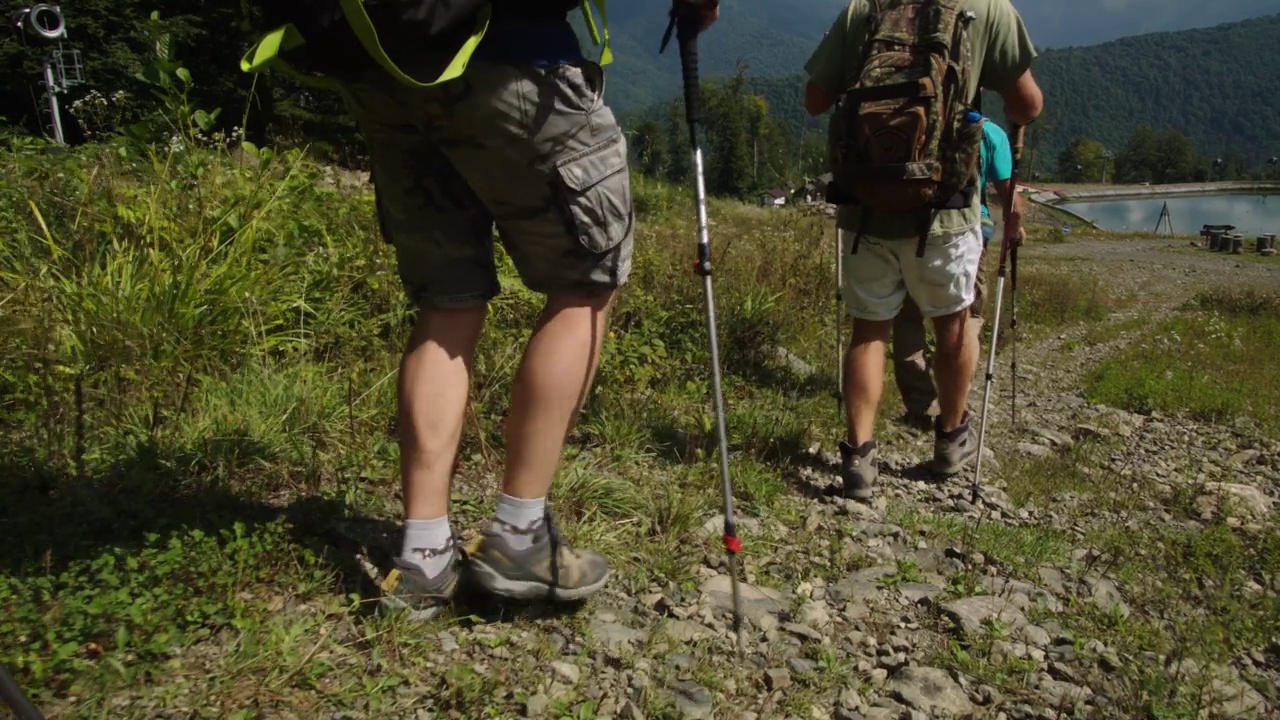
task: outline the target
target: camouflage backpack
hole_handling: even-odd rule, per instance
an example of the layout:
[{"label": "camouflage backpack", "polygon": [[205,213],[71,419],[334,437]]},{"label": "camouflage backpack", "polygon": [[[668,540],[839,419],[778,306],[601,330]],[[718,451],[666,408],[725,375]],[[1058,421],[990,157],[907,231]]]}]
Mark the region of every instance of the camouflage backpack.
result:
[{"label": "camouflage backpack", "polygon": [[918,214],[922,242],[917,254],[922,254],[933,210],[969,207],[975,191],[982,133],[980,124],[969,120],[970,98],[964,96],[971,72],[968,28],[976,14],[958,10],[962,0],[870,0],[873,9],[860,75],[854,86],[844,93],[831,121],[829,137],[836,201],[861,205],[863,230],[871,211]]}]

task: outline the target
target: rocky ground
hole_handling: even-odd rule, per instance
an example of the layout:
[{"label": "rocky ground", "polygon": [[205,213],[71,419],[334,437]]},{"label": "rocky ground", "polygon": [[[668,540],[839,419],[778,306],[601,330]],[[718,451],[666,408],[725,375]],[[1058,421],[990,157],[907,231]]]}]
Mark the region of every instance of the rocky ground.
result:
[{"label": "rocky ground", "polygon": [[[697,586],[654,586],[636,595],[608,589],[587,607],[587,631],[579,634],[555,618],[539,621],[554,642],[545,678],[524,704],[526,717],[541,717],[569,688],[585,686],[597,717],[645,718],[658,701],[672,718],[973,718],[1132,717],[1152,677],[1197,684],[1198,710],[1189,715],[1147,709],[1148,717],[1274,717],[1280,698],[1280,638],[1207,666],[1187,647],[1163,654],[1138,649],[1147,614],[1163,612],[1150,600],[1163,583],[1158,566],[1146,575],[1121,572],[1114,551],[1094,541],[1118,527],[1151,534],[1194,532],[1225,514],[1244,532],[1273,522],[1280,482],[1280,440],[1260,436],[1250,423],[1215,427],[1172,416],[1138,415],[1088,402],[1080,391],[1084,371],[1126,342],[1134,329],[1206,285],[1224,282],[1274,284],[1280,267],[1192,252],[1173,241],[1093,241],[1026,248],[1023,268],[1070,263],[1082,273],[1102,273],[1120,294],[1144,300],[1110,316],[1103,328],[1085,325],[1023,343],[1019,351],[1018,425],[1011,428],[1007,356],[1001,358],[982,483],[974,496],[970,474],[939,484],[918,469],[932,448],[925,434],[897,427],[881,440],[886,461],[877,496],[867,505],[833,496],[838,467],[831,448],[814,447],[791,479],[797,520],[739,517],[747,580],[742,586],[744,659],[734,657],[731,586],[723,555],[707,553]],[[469,648],[453,661],[485,664],[484,645],[463,638],[498,631],[483,627],[445,631],[448,646]],[[1243,582],[1244,593],[1280,593],[1275,573]],[[711,517],[703,532],[718,536],[721,518]],[[1192,513],[1176,511],[1184,500]]]},{"label": "rocky ground", "polygon": [[[715,503],[692,503],[696,516],[662,522],[696,529],[655,555],[628,520],[618,524],[637,550],[603,592],[570,612],[502,607],[464,596],[454,614],[417,627],[349,608],[346,597],[279,598],[258,634],[227,631],[181,652],[107,700],[101,712],[130,717],[324,718],[330,720],[469,718],[883,720],[943,718],[1037,719],[1080,718],[1276,718],[1280,701],[1280,634],[1273,614],[1280,611],[1280,440],[1244,418],[1216,425],[1173,414],[1139,414],[1090,402],[1084,390],[1092,367],[1140,339],[1154,323],[1205,288],[1280,288],[1280,261],[1212,254],[1172,239],[1123,240],[1075,235],[1063,242],[1028,244],[1020,259],[1025,283],[1067,275],[1105,290],[1106,319],[1037,328],[1031,314],[1019,325],[1016,424],[1011,414],[1011,339],[1002,332],[981,480],[974,489],[972,472],[940,483],[921,468],[932,452],[932,436],[896,422],[896,397],[886,392],[882,471],[875,498],[865,503],[841,499],[834,439],[774,461],[786,481],[783,496],[737,514],[743,625],[735,635],[731,581]],[[399,547],[394,523],[380,523],[376,531],[344,526],[326,541]],[[655,483],[716,483],[714,469],[691,476],[665,465]],[[45,708],[49,717],[80,716],[74,692]],[[748,462],[730,459],[740,493],[749,494]],[[370,609],[377,589],[366,584],[354,602]],[[799,357],[781,352],[794,373],[812,372]],[[972,390],[971,409],[982,406],[981,384]],[[680,572],[647,566],[668,559]]]}]

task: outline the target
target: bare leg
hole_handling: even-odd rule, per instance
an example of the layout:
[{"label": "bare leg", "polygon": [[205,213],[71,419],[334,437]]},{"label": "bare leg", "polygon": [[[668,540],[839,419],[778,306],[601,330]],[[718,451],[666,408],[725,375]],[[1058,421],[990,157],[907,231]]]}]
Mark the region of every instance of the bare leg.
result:
[{"label": "bare leg", "polygon": [[845,401],[848,441],[852,446],[857,447],[872,439],[878,407],[882,396],[885,377],[885,351],[893,321],[871,321],[855,318],[849,352],[846,357],[844,385],[846,396]]},{"label": "bare leg", "polygon": [[503,483],[505,494],[515,498],[529,499],[545,497],[552,483],[566,438],[593,382],[606,329],[607,318],[615,293],[598,295],[550,297],[529,342],[514,382],[511,410],[506,425],[507,460]]},{"label": "bare leg", "polygon": [[398,390],[399,398],[400,458],[405,514],[408,521],[441,518],[447,514],[451,478],[464,419],[476,346],[487,314],[487,306],[474,308],[423,310],[412,332],[407,350],[401,362]]},{"label": "bare leg", "polygon": [[967,309],[951,315],[935,318],[934,323],[938,346],[935,367],[940,409],[939,421],[943,432],[954,430],[964,420],[968,394],[977,363],[978,349],[977,338],[972,331],[969,311]]}]

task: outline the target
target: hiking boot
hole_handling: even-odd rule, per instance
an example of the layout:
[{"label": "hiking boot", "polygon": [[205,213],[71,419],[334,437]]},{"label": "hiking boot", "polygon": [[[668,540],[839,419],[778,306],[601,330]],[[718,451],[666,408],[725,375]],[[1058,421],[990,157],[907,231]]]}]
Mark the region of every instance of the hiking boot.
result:
[{"label": "hiking boot", "polygon": [[480,585],[494,594],[510,598],[527,599],[542,597],[563,601],[581,600],[602,588],[610,576],[610,569],[604,556],[596,552],[574,549],[563,541],[548,510],[542,522],[529,529],[506,526],[511,533],[533,535],[533,544],[525,550],[514,550],[502,535],[491,528],[486,530],[470,564]]},{"label": "hiking boot", "polygon": [[914,430],[925,432],[933,429],[934,425],[934,418],[926,412],[912,411],[908,410],[901,418],[901,422],[908,427]]},{"label": "hiking boot", "polygon": [[392,569],[379,585],[384,594],[380,600],[381,607],[395,611],[406,611],[411,621],[422,621],[434,617],[441,609],[450,604],[457,589],[464,553],[454,537],[443,549],[427,551],[434,555],[447,552],[452,554],[444,570],[434,577],[427,577],[419,565],[399,557],[394,559]]},{"label": "hiking boot", "polygon": [[977,455],[978,443],[975,434],[970,431],[969,423],[970,415],[966,412],[960,425],[948,432],[941,431],[941,418],[935,419],[935,446],[932,467],[935,473],[943,475],[953,475],[960,472],[969,461]]},{"label": "hiking boot", "polygon": [[869,440],[858,448],[855,448],[845,440],[840,440],[839,447],[842,460],[841,475],[843,482],[843,497],[861,500],[869,499],[873,492],[872,487],[878,476],[878,453],[876,440]]}]

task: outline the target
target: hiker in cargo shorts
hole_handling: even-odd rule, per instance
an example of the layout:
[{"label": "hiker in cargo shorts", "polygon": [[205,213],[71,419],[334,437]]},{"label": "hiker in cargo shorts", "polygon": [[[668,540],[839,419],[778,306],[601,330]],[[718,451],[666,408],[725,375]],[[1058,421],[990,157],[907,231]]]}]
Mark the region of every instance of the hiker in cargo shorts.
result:
[{"label": "hiker in cargo shorts", "polygon": [[[555,530],[545,501],[567,436],[593,381],[611,304],[630,274],[635,224],[624,134],[603,98],[606,77],[600,65],[585,58],[566,14],[579,6],[579,0],[509,1],[495,2],[487,33],[461,77],[426,89],[405,86],[377,68],[344,88],[345,99],[369,147],[381,235],[395,247],[401,281],[420,312],[400,366],[398,393],[401,470],[406,521],[402,551],[384,588],[387,605],[408,609],[416,620],[431,617],[453,596],[461,570],[469,569],[483,588],[506,597],[577,600],[604,586],[611,572],[602,554],[570,547]],[[463,554],[449,521],[450,481],[462,430],[477,343],[487,316],[487,303],[500,292],[493,245],[495,228],[524,285],[547,298],[515,376],[505,432],[506,463],[496,512],[474,553]],[[395,48],[396,64],[413,76],[415,47]],[[702,3],[705,28],[719,15],[715,1]]]},{"label": "hiker in cargo shorts", "polygon": [[[874,429],[884,383],[885,348],[895,319],[909,293],[924,316],[933,322],[938,344],[935,372],[939,390],[940,411],[934,423],[934,451],[930,467],[943,476],[958,474],[977,452],[977,433],[971,431],[965,402],[977,362],[978,348],[968,327],[982,245],[979,203],[975,198],[964,208],[937,210],[929,221],[922,258],[915,252],[921,233],[912,215],[877,212],[866,218],[858,205],[841,205],[836,219],[845,239],[844,253],[851,253],[854,237],[860,237],[859,253],[843,264],[842,295],[855,322],[844,369],[846,437],[839,442],[844,496],[863,500],[871,497],[879,466]],[[969,26],[969,81],[962,91],[972,107],[985,87],[1003,98],[1005,115],[1013,123],[1028,124],[1039,115],[1044,101],[1029,67],[1036,54],[1022,19],[1009,0],[960,0],[958,10],[974,17]],[[832,108],[843,93],[854,86],[861,73],[874,14],[881,5],[868,0],[850,0],[839,13],[804,67],[809,76],[805,92],[805,110],[815,117]]]}]

